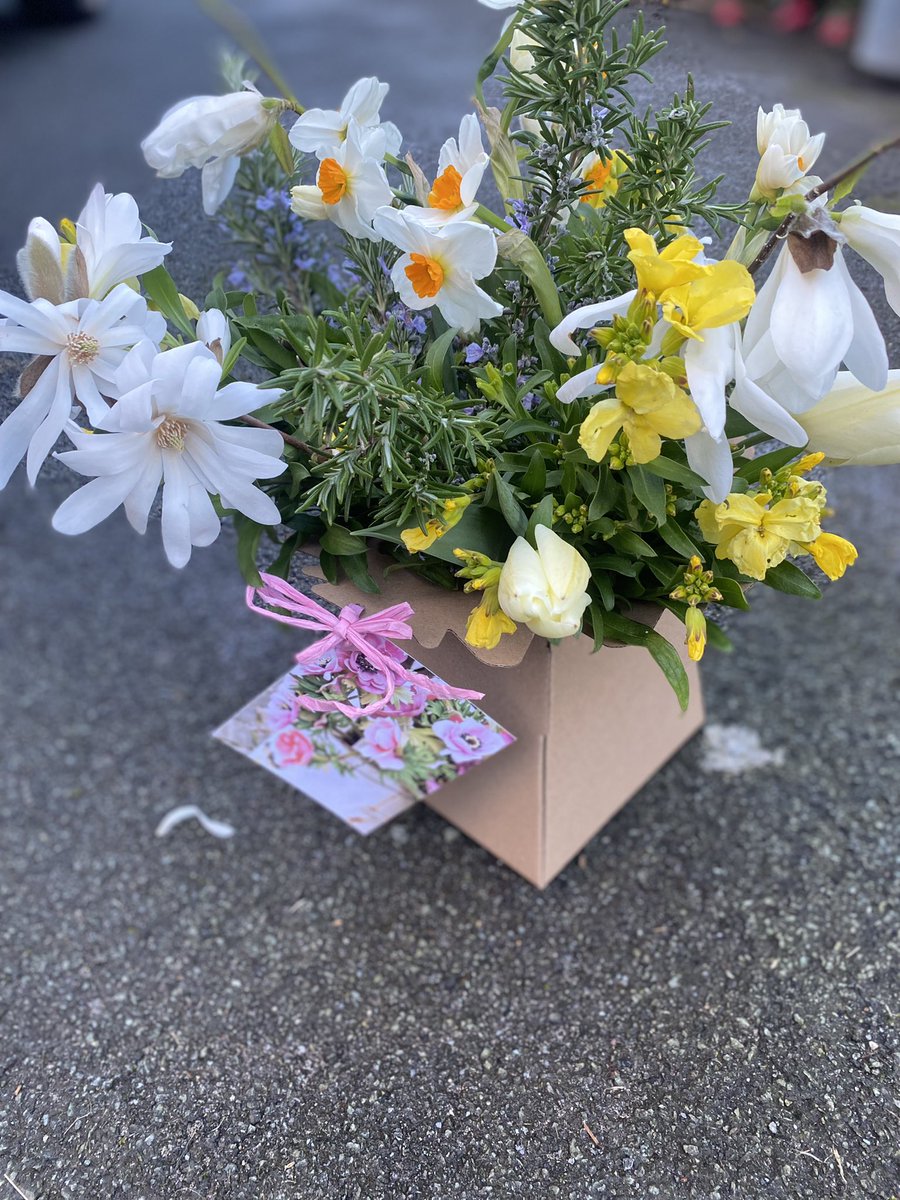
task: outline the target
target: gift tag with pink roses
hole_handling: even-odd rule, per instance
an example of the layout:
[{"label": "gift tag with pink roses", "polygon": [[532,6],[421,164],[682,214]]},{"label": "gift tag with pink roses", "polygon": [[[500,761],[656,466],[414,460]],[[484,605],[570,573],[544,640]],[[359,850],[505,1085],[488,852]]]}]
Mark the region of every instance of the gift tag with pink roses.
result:
[{"label": "gift tag with pink roses", "polygon": [[[380,654],[415,676],[397,684],[388,702],[369,715],[348,715],[346,709],[363,709],[384,697],[387,690],[386,674],[361,651],[350,644],[324,649],[319,657],[308,658],[229,719],[213,735],[298,789],[365,835],[513,743],[516,738],[468,699],[435,697],[430,681],[443,682],[389,640],[379,639]],[[316,711],[307,706],[310,699],[340,703],[343,710]]]}]

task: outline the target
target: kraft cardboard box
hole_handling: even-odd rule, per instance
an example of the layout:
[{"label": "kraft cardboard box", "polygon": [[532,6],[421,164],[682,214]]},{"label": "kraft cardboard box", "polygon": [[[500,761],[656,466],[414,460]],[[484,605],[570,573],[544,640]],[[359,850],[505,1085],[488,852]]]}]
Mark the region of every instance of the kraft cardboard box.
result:
[{"label": "kraft cardboard box", "polygon": [[[683,626],[671,613],[647,606],[632,615],[652,625],[680,649],[691,680],[691,703],[684,713],[651,655],[639,647],[608,645],[595,654],[592,639],[584,634],[552,644],[521,627],[491,651],[475,650],[463,642],[468,614],[479,597],[446,591],[399,570],[385,577],[374,554],[369,568],[383,590],[377,595],[362,594],[352,585],[317,582],[312,590],[322,599],[337,606],[361,602],[369,614],[405,600],[413,606],[414,656],[450,684],[484,692],[480,706],[517,737],[516,743],[441,790],[425,803],[539,888],[543,888],[703,724],[704,714],[699,672],[686,656]],[[304,572],[321,580],[317,566]]]}]

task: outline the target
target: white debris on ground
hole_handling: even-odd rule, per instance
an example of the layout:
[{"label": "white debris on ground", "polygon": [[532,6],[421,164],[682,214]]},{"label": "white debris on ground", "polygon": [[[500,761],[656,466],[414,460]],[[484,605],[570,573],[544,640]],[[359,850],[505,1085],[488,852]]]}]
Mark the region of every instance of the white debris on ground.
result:
[{"label": "white debris on ground", "polygon": [[766,766],[781,766],[785,759],[785,749],[768,750],[762,745],[759,735],[754,729],[738,724],[720,724],[714,723],[706,726],[703,737],[701,766],[704,771],[736,774]]},{"label": "white debris on ground", "polygon": [[210,818],[196,805],[185,805],[174,808],[163,817],[156,828],[155,833],[157,837],[165,837],[178,825],[187,820],[196,819],[205,831],[216,838],[225,839],[232,837],[235,832],[234,827],[227,823]]}]

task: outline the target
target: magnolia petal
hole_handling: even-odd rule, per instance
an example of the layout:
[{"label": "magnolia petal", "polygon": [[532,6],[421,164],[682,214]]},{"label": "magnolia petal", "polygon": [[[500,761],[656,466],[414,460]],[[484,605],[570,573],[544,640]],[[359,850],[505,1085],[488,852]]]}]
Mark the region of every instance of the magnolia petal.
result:
[{"label": "magnolia petal", "polygon": [[803,274],[787,250],[784,270],[772,310],[771,332],[774,347],[780,359],[796,379],[818,377],[831,368],[837,369],[851,343],[853,332],[853,313],[844,275],[837,269],[838,249],[835,265],[829,270],[815,269]]},{"label": "magnolia petal", "polygon": [[126,473],[93,479],[68,497],[56,511],[52,520],[52,527],[58,532],[69,535],[77,535],[88,531],[104,520],[123,503],[132,483]]},{"label": "magnolia petal", "polygon": [[63,432],[72,410],[73,399],[71,377],[69,372],[61,361],[57,360],[59,364],[54,393],[50,407],[43,421],[34,433],[29,444],[26,456],[26,472],[29,483],[34,485],[39,471],[45,460]]},{"label": "magnolia petal", "polygon": [[28,393],[0,426],[0,491],[5,487],[15,468],[25,455],[31,440],[50,410],[57,390],[61,366],[59,358],[55,358],[46,368]]},{"label": "magnolia petal", "polygon": [[704,330],[704,341],[689,340],[685,347],[684,357],[691,397],[699,410],[711,439],[719,439],[724,431],[727,405],[725,389],[735,375],[735,325],[718,328]]},{"label": "magnolia petal", "polygon": [[706,497],[716,504],[723,502],[731,490],[734,476],[734,466],[730,444],[724,435],[714,439],[706,430],[702,430],[684,440],[689,467],[707,481],[708,486],[703,490]]},{"label": "magnolia petal", "polygon": [[178,451],[167,450],[162,453],[164,477],[162,499],[162,534],[164,550],[169,561],[175,568],[182,568],[189,562],[191,555],[189,492],[191,484],[190,475],[183,462],[182,456]]},{"label": "magnolia petal", "polygon": [[867,300],[852,278],[842,255],[835,261],[835,269],[840,270],[844,278],[851,304],[853,328],[853,339],[844,356],[844,364],[860,382],[873,391],[880,391],[887,386],[889,366],[886,344],[878,323]]},{"label": "magnolia petal", "polygon": [[124,500],[124,508],[126,516],[133,529],[140,534],[145,534],[147,527],[149,514],[158,493],[163,471],[161,454],[155,453],[145,460],[136,482]]},{"label": "magnolia petal", "polygon": [[599,368],[595,365],[573,376],[559,387],[556,398],[559,402],[567,404],[579,398],[592,396],[607,390],[613,386],[612,382],[601,385],[596,380]]},{"label": "magnolia petal", "polygon": [[201,173],[203,211],[210,216],[215,214],[232,189],[240,166],[240,158],[236,156],[225,156],[204,164]]}]

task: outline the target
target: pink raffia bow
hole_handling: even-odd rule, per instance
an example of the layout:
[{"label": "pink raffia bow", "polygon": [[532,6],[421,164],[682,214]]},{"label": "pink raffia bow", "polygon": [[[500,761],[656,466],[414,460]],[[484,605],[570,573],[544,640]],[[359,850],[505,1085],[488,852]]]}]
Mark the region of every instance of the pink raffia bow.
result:
[{"label": "pink raffia bow", "polygon": [[[409,640],[413,635],[409,620],[415,612],[408,603],[395,605],[364,618],[362,605],[347,605],[336,615],[280,578],[262,573],[263,586],[259,588],[247,587],[246,598],[248,606],[259,615],[306,630],[322,633],[325,637],[296,654],[297,663],[303,665],[316,660],[329,651],[351,646],[385,677],[388,686],[384,696],[363,707],[307,695],[298,696],[298,704],[311,711],[327,713],[337,711],[351,718],[373,715],[388,705],[398,686],[409,683],[421,688],[435,699],[482,699],[484,693],[453,687],[434,678],[407,669],[383,652],[377,640]],[[257,600],[271,608],[258,607]],[[270,608],[282,609],[284,613],[274,612]]]}]

